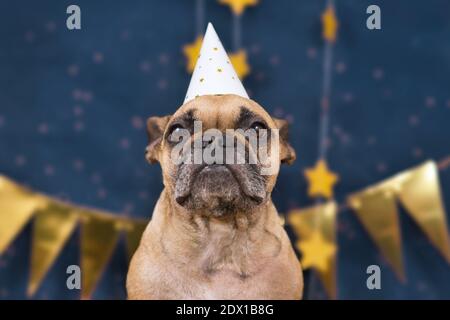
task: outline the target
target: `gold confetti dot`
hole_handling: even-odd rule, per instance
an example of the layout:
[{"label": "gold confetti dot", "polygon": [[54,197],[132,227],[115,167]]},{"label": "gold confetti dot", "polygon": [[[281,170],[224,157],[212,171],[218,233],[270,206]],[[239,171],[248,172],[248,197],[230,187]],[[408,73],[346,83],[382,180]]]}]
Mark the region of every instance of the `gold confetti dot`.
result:
[{"label": "gold confetti dot", "polygon": [[218,72],[222,72],[222,69],[220,68],[217,69]]},{"label": "gold confetti dot", "polygon": [[233,75],[232,79],[235,80],[235,77]]},{"label": "gold confetti dot", "polygon": [[201,77],[200,82],[203,82],[204,80],[204,78],[202,78]]},{"label": "gold confetti dot", "polygon": [[219,49],[216,47],[214,47],[213,50],[216,51]]}]

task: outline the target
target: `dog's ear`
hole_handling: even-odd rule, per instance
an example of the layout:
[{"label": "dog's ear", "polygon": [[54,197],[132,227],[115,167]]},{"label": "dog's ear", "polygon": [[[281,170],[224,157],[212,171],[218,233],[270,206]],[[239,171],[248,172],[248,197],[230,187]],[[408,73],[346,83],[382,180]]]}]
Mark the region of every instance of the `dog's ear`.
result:
[{"label": "dog's ear", "polygon": [[287,121],[283,119],[273,118],[274,121],[276,125],[279,130],[280,146],[280,159],[281,163],[291,164],[295,161],[296,157],[296,155],[295,151],[289,143],[288,134],[288,129],[289,125]]},{"label": "dog's ear", "polygon": [[148,145],[146,149],[146,159],[151,163],[156,163],[159,159],[159,155],[162,138],[166,127],[171,117],[170,114],[166,116],[158,117],[151,117],[147,119],[147,125]]}]

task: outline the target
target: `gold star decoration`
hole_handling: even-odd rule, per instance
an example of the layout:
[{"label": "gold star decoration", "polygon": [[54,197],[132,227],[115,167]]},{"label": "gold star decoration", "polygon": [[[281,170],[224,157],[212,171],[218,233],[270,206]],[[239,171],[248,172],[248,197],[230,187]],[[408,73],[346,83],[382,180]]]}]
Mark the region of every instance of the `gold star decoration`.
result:
[{"label": "gold star decoration", "polygon": [[330,267],[330,260],[335,254],[337,250],[336,245],[324,239],[323,235],[318,231],[314,231],[308,238],[297,241],[297,248],[301,251],[302,255],[301,262],[302,268],[305,269],[312,267],[321,272],[326,272]]},{"label": "gold star decoration", "polygon": [[335,13],[334,7],[330,4],[326,9],[322,15],[322,20],[323,36],[326,41],[333,42],[333,44],[336,40],[338,26],[338,22]]},{"label": "gold star decoration", "polygon": [[328,199],[333,198],[333,186],[339,181],[339,176],[328,169],[326,161],[321,158],[316,164],[314,168],[305,169],[304,174],[309,183],[308,194],[311,197],[318,196],[322,196]]},{"label": "gold star decoration", "polygon": [[203,40],[203,36],[198,36],[194,42],[186,45],[183,48],[183,52],[185,56],[187,61],[186,68],[189,73],[193,72],[199,55]]},{"label": "gold star decoration", "polygon": [[219,0],[220,3],[226,5],[230,6],[231,9],[235,15],[241,15],[244,11],[247,6],[254,6],[258,4],[259,0]]},{"label": "gold star decoration", "polygon": [[229,54],[230,60],[237,74],[240,79],[243,79],[249,74],[251,70],[249,65],[247,61],[247,55],[245,50],[239,50],[237,53]]}]

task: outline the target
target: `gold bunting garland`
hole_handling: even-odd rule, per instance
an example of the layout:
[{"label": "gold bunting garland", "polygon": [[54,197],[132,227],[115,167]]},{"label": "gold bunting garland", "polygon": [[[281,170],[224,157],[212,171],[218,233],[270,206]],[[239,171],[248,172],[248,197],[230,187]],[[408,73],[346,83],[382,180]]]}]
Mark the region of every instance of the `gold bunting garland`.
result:
[{"label": "gold bunting garland", "polygon": [[423,231],[430,241],[450,264],[450,245],[446,217],[439,184],[438,172],[436,164],[430,161],[409,173],[405,173],[406,176],[404,182],[399,191],[399,199],[409,214]]},{"label": "gold bunting garland", "polygon": [[28,296],[33,296],[43,279],[59,255],[65,244],[72,234],[78,222],[79,217],[75,213],[71,212],[71,208],[55,203],[53,203],[46,209],[36,213],[36,218],[33,227],[32,254],[31,261],[30,278],[27,292]]},{"label": "gold bunting garland", "polygon": [[[440,190],[437,164],[431,160],[426,163],[406,171],[359,192],[351,194],[347,199],[348,207],[352,209],[382,254],[391,266],[400,280],[406,280],[402,256],[402,243],[397,204],[398,200],[429,239],[431,243],[450,264],[450,244],[445,211]],[[336,260],[337,244],[335,238],[335,221],[338,210],[334,201],[308,208],[291,210],[287,215],[289,223],[292,227],[298,239],[296,246],[302,254],[301,260],[303,269],[312,268],[317,271],[328,295],[333,298],[337,296],[336,281]]]},{"label": "gold bunting garland", "polygon": [[30,192],[26,189],[17,185],[5,177],[0,176],[0,254],[2,254],[29,220],[37,209],[45,207],[48,204],[45,198]]},{"label": "gold bunting garland", "polygon": [[391,189],[391,181],[389,181],[366,190],[358,194],[352,195],[349,199],[349,205],[354,211],[357,217],[368,233],[380,251],[387,261],[392,267],[399,279],[404,280],[405,278],[402,254],[402,248],[398,214],[394,195]]},{"label": "gold bunting garland", "polygon": [[408,213],[428,237],[431,243],[450,264],[450,245],[445,212],[441,197],[436,163],[429,161],[424,164],[399,174],[374,186],[349,196],[348,201],[349,205],[354,211],[380,250],[393,267],[400,279],[405,279],[402,259],[400,231],[396,201],[399,200]]},{"label": "gold bunting garland", "polygon": [[33,192],[0,175],[0,256],[6,250],[27,223],[34,217],[30,271],[30,277],[27,292],[28,296],[33,296],[36,292],[75,229],[81,221],[82,226],[81,235],[81,252],[82,298],[90,298],[114,249],[121,233],[126,235],[128,260],[134,254],[147,221],[128,218],[63,202],[56,199]]},{"label": "gold bunting garland", "polygon": [[[82,281],[82,298],[85,299],[90,298],[99,279],[115,248],[119,237],[119,227],[118,222],[108,219],[94,218],[86,216],[82,219],[81,242],[81,259]],[[86,270],[90,272],[82,272]]]},{"label": "gold bunting garland", "polygon": [[288,221],[297,236],[300,240],[295,244],[302,254],[301,262],[304,269],[311,267],[317,271],[320,279],[324,286],[328,295],[334,299],[337,297],[336,277],[336,256],[337,252],[336,235],[336,222],[337,206],[335,202],[329,202],[325,204],[320,204],[310,208],[293,210],[288,213]]}]

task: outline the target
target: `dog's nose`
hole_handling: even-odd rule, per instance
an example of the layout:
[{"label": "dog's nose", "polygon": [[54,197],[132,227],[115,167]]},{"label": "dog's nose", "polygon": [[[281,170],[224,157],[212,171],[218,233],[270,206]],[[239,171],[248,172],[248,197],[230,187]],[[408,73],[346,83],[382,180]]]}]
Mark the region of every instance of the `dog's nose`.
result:
[{"label": "dog's nose", "polygon": [[187,199],[187,196],[179,196],[175,198],[176,202],[181,205],[183,205]]}]

